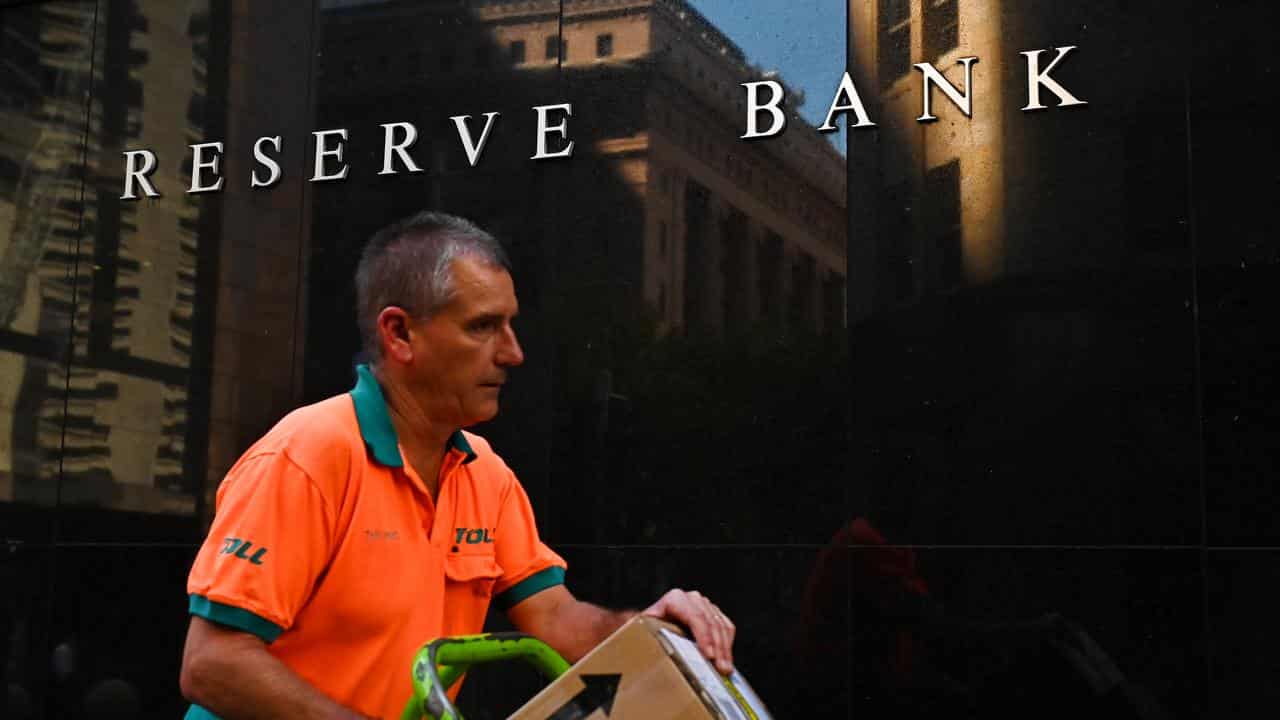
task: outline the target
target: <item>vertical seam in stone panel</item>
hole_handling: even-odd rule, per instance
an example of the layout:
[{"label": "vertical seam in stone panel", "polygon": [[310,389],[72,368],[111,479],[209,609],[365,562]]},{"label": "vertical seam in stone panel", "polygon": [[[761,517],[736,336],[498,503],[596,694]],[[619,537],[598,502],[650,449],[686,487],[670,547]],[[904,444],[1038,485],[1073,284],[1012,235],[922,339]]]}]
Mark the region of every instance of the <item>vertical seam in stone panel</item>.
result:
[{"label": "vertical seam in stone panel", "polygon": [[1193,172],[1191,65],[1188,59],[1184,64],[1184,122],[1186,137],[1187,226],[1189,235],[1191,279],[1191,311],[1193,346],[1193,374],[1197,447],[1197,474],[1199,482],[1200,518],[1200,559],[1202,622],[1201,636],[1203,644],[1205,680],[1205,708],[1209,707],[1209,694],[1212,690],[1212,636],[1210,628],[1207,508],[1206,467],[1205,454],[1202,349],[1200,327],[1198,280],[1199,270],[1198,240]]},{"label": "vertical seam in stone panel", "polygon": [[[547,410],[547,419],[553,427],[544,446],[545,450],[543,470],[546,480],[541,503],[544,513],[541,517],[548,532],[544,533],[548,541],[564,540],[562,529],[555,518],[553,501],[555,494],[553,487],[556,475],[552,470],[555,454],[556,435],[554,428],[558,411],[555,390],[558,346],[554,341],[545,345],[544,352],[551,356],[546,359],[549,406]],[[559,240],[561,236],[561,205],[564,193],[554,192],[555,203],[549,219],[551,226],[550,231],[543,234],[544,245],[538,252],[550,255],[535,261],[535,273],[545,268],[551,277],[538,278],[539,293],[554,294],[557,286],[555,274],[558,267],[555,254],[559,249]],[[564,0],[558,0],[557,31],[559,45],[556,70],[556,97],[564,97],[564,88],[562,64],[564,57]],[[541,299],[543,313],[550,317],[551,309],[558,303],[552,298]],[[542,174],[556,182],[555,167]],[[539,199],[546,196],[540,193]]]},{"label": "vertical seam in stone panel", "polygon": [[[852,332],[853,322],[852,293],[848,290],[853,278],[853,257],[848,248],[852,241],[853,226],[852,219],[855,183],[852,177],[851,146],[851,125],[846,115],[844,122],[844,147],[846,187],[846,204],[844,219],[846,225],[845,242],[845,318],[842,328],[847,346],[846,356],[847,392],[843,409],[846,417],[845,478],[851,477],[849,473],[855,465],[853,390],[853,349]],[[853,711],[855,691],[849,682],[853,675],[854,634],[852,604],[852,552],[846,549],[843,558],[846,584],[844,629],[846,649],[844,655],[846,720],[855,720]],[[854,64],[852,56],[852,0],[843,1],[845,42],[844,71],[851,72]],[[842,481],[844,501],[843,518],[851,518],[854,509],[852,484]]]},{"label": "vertical seam in stone panel", "polygon": [[63,413],[58,454],[58,471],[49,543],[49,561],[46,578],[45,631],[45,652],[53,650],[51,632],[53,627],[58,559],[57,543],[60,535],[59,518],[69,406],[70,378],[75,338],[75,317],[78,300],[77,294],[79,274],[78,269],[81,243],[84,231],[84,203],[89,135],[91,126],[91,113],[96,62],[96,42],[98,31],[99,3],[95,2],[92,23],[89,70],[85,98],[84,128],[81,151],[79,216],[76,239],[76,250],[73,255],[71,272],[72,298],[68,334],[68,343],[64,353],[65,363]]},{"label": "vertical seam in stone panel", "polygon": [[[72,259],[71,276],[72,294],[68,333],[68,341],[64,354],[65,365],[63,409],[58,456],[58,475],[55,487],[55,498],[50,545],[56,545],[60,534],[59,513],[64,466],[68,416],[71,368],[74,356],[76,317],[78,303],[79,259],[84,230],[84,211],[88,145],[91,125],[92,102],[96,65],[96,42],[98,31],[98,12],[99,4],[95,1],[92,25],[89,69],[85,97],[84,130],[82,137],[80,164],[79,218],[77,227],[76,246]],[[51,553],[50,574],[50,593],[56,566],[56,550]]]},{"label": "vertical seam in stone panel", "polygon": [[[300,184],[298,199],[297,252],[295,264],[296,272],[294,310],[292,323],[289,390],[291,402],[300,395],[298,371],[300,336],[305,337],[304,319],[302,316],[305,306],[304,272],[306,268],[306,253],[311,244],[308,238],[304,238],[303,234],[309,226],[306,216],[308,205],[306,200],[309,184],[304,182]],[[315,50],[316,26],[320,21],[315,0],[312,0],[307,45],[307,88],[304,103],[305,111],[314,116],[314,91],[316,82],[316,54]]]},{"label": "vertical seam in stone panel", "polygon": [[[191,475],[194,489],[194,527],[197,538],[205,532],[212,426],[214,359],[218,327],[219,300],[222,286],[221,275],[223,265],[221,252],[224,242],[226,204],[222,194],[204,197],[200,215],[196,257],[196,272],[192,321],[192,349],[187,371],[187,412],[182,471]],[[207,102],[203,120],[207,134],[225,138],[229,128],[230,78],[232,19],[235,11],[228,3],[209,3],[210,18],[206,62],[208,69],[205,91],[205,98],[221,98],[224,104],[220,113],[214,100]],[[217,30],[220,26],[224,29],[220,38]]]}]

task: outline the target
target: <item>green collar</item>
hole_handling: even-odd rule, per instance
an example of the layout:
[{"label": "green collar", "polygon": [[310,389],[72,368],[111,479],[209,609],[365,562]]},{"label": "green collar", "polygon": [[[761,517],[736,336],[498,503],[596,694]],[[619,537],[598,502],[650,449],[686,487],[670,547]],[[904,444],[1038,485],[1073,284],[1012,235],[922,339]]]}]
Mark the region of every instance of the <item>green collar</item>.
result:
[{"label": "green collar", "polygon": [[[398,438],[392,424],[381,388],[367,364],[357,365],[357,381],[355,387],[350,391],[362,437],[377,462],[389,467],[403,467],[403,462],[399,449]],[[455,430],[448,442],[448,447],[466,453],[464,464],[469,463],[477,457],[461,430]]]}]

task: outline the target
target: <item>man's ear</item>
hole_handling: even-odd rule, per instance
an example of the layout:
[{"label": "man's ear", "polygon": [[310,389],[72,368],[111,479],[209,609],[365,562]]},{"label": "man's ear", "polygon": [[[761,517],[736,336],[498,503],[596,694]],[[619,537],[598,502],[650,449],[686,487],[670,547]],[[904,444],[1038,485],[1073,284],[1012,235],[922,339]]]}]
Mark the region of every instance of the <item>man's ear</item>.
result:
[{"label": "man's ear", "polygon": [[378,315],[375,326],[383,352],[383,356],[394,359],[403,363],[410,363],[413,359],[413,352],[409,337],[410,333],[410,317],[404,309],[397,306],[387,306]]}]

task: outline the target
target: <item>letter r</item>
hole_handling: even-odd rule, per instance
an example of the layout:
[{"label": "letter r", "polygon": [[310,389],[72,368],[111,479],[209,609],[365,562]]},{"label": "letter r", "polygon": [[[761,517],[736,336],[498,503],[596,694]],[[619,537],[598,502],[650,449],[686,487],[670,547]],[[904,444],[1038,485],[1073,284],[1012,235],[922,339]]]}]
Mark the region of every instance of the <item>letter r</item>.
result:
[{"label": "letter r", "polygon": [[[150,175],[155,171],[157,164],[157,158],[151,150],[126,151],[123,153],[126,161],[125,182],[124,192],[119,199],[130,200],[137,198],[134,188],[135,181],[141,186],[144,193],[147,197],[159,197],[160,193],[156,191],[149,179]],[[139,158],[143,163],[140,169],[136,164]]]}]

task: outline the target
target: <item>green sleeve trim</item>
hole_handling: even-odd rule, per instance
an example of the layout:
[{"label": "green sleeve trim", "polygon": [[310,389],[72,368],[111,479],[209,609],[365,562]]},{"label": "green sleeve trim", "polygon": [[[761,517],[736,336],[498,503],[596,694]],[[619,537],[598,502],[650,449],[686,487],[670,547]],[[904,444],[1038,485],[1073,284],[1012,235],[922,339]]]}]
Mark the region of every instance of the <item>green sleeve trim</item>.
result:
[{"label": "green sleeve trim", "polygon": [[212,601],[200,595],[192,594],[189,597],[189,613],[213,622],[250,633],[269,643],[277,639],[284,629],[278,625],[244,609]]},{"label": "green sleeve trim", "polygon": [[550,566],[526,578],[497,596],[495,602],[501,610],[505,611],[537,593],[554,586],[564,584],[565,568],[557,566]]},{"label": "green sleeve trim", "polygon": [[220,720],[218,717],[206,709],[198,705],[192,704],[184,716],[184,720]]}]

